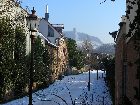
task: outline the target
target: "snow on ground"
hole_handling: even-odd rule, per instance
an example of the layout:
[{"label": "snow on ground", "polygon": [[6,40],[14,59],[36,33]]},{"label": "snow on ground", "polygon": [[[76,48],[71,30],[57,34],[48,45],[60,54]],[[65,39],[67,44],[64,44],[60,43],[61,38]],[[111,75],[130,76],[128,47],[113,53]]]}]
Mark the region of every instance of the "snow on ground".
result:
[{"label": "snow on ground", "polygon": [[[104,105],[112,105],[112,103],[110,95],[105,83],[104,78],[102,78],[102,73],[105,78],[105,75],[103,71],[99,71],[99,77],[100,77],[97,81],[96,73],[95,69],[94,71],[91,71],[91,82],[90,84],[91,88],[89,92],[87,87],[88,83],[88,77],[89,73],[87,72],[77,75],[66,76],[61,80],[56,80],[56,82],[55,82],[47,88],[42,90],[36,91],[38,92],[33,93],[33,105]],[[28,98],[27,96],[20,99],[15,100],[5,104],[3,105],[28,105]]]}]

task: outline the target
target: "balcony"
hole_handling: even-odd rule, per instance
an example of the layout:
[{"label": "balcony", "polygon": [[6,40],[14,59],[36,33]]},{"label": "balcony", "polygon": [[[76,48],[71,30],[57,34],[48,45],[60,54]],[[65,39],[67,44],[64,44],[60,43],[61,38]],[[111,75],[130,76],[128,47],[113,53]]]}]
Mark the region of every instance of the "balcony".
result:
[{"label": "balcony", "polygon": [[52,26],[56,28],[60,28],[64,29],[64,24],[51,24]]}]

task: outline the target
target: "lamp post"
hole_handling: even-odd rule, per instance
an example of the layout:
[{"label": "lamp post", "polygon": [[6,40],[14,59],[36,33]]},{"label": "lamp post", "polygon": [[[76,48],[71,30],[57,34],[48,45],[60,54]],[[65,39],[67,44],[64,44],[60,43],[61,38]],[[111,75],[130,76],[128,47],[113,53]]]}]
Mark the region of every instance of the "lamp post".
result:
[{"label": "lamp post", "polygon": [[34,47],[34,41],[35,35],[32,34],[36,32],[37,32],[38,20],[37,16],[35,14],[36,11],[34,10],[34,6],[32,11],[31,9],[32,13],[33,14],[31,14],[26,18],[27,20],[27,24],[29,29],[31,41],[31,60],[30,65],[29,80],[29,105],[33,105],[32,102],[32,93],[33,79],[33,61]]},{"label": "lamp post", "polygon": [[[88,91],[90,91],[90,64],[88,64],[89,66],[88,70],[89,68],[88,72],[89,70],[89,76],[88,87]],[[88,63],[90,63],[89,54],[88,52],[87,55]]]},{"label": "lamp post", "polygon": [[[97,70],[97,81],[98,79],[98,68]],[[97,61],[99,61],[99,57],[97,55]]]}]

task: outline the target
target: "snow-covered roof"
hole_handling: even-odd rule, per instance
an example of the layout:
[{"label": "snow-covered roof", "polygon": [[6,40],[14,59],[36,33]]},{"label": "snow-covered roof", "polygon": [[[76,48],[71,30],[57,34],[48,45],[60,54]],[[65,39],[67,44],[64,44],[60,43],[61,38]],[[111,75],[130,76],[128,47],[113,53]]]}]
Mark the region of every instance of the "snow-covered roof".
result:
[{"label": "snow-covered roof", "polygon": [[47,38],[39,32],[37,32],[37,36],[38,34],[40,38],[45,40],[46,42],[47,40],[47,44],[54,47],[58,47],[58,46],[50,42],[48,38]]}]

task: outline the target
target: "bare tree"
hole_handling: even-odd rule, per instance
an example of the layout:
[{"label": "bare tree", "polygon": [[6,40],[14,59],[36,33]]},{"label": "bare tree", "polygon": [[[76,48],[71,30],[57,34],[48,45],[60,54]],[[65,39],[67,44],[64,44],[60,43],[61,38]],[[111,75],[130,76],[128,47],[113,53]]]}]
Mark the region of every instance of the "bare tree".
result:
[{"label": "bare tree", "polygon": [[92,54],[94,50],[93,51],[94,46],[93,45],[93,41],[92,43],[89,37],[86,37],[88,38],[84,40],[81,46],[81,49],[85,56],[85,61],[84,62],[85,66],[88,66],[87,70],[89,68],[90,68],[92,60],[91,58],[91,54]]},{"label": "bare tree", "polygon": [[84,40],[82,44],[82,50],[86,55],[87,53],[90,54],[94,51],[93,50],[94,47],[89,37],[86,37],[88,38]]}]

